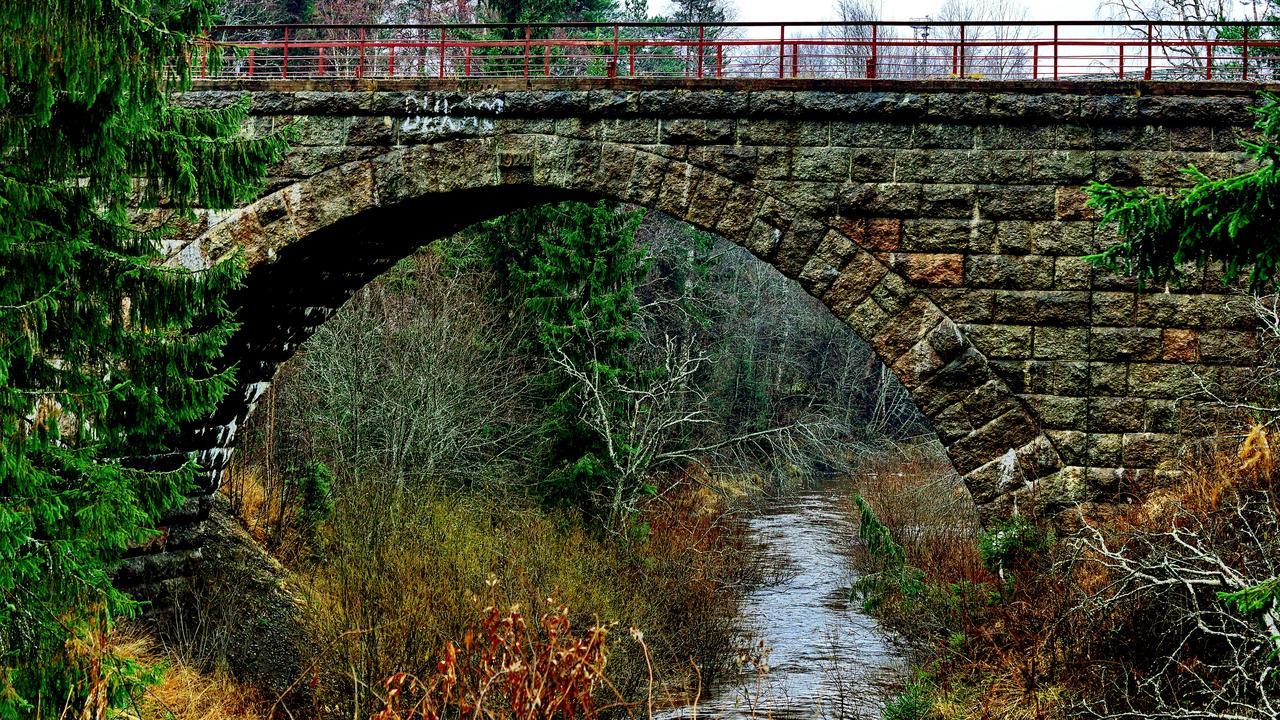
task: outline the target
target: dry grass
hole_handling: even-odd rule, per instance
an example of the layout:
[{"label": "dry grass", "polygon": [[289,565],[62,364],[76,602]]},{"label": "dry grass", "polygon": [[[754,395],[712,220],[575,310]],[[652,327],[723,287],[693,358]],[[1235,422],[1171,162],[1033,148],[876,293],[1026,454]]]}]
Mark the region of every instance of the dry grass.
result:
[{"label": "dry grass", "polygon": [[[878,460],[859,477],[860,489],[903,545],[909,563],[923,569],[931,589],[919,593],[911,622],[928,624],[926,618],[939,618],[949,631],[919,655],[925,672],[923,698],[909,714],[895,717],[954,719],[980,717],[995,720],[1057,720],[1081,715],[1084,707],[1121,709],[1135,717],[1145,716],[1173,698],[1191,703],[1189,690],[1224,688],[1229,678],[1214,676],[1230,649],[1222,642],[1194,635],[1196,612],[1223,613],[1230,609],[1210,592],[1194,598],[1158,588],[1128,594],[1130,572],[1115,559],[1192,551],[1170,539],[1170,528],[1193,528],[1196,547],[1218,553],[1225,561],[1258,570],[1258,537],[1241,528],[1254,516],[1242,510],[1248,499],[1272,503],[1272,517],[1280,516],[1274,493],[1277,469],[1272,448],[1280,446],[1280,438],[1256,427],[1240,448],[1188,457],[1177,482],[1148,489],[1138,503],[1089,507],[1082,534],[1066,535],[1046,552],[1023,560],[998,583],[982,568],[972,541],[950,535],[954,548],[943,547],[949,536],[916,532],[955,513],[953,499],[939,489],[939,465],[912,455]],[[989,588],[991,601],[966,613],[954,613],[957,582],[980,582]],[[1168,683],[1174,695],[1137,696],[1134,678],[1152,679],[1170,671],[1170,657],[1178,659]],[[1103,556],[1084,537],[1104,538],[1109,556]],[[965,515],[958,516],[970,537],[977,528]],[[1205,672],[1203,686],[1189,679]]]},{"label": "dry grass", "polygon": [[854,488],[874,509],[877,516],[904,549],[908,564],[923,571],[926,579],[931,583],[974,582],[989,582],[993,577],[983,566],[975,545],[980,526],[972,499],[940,448],[933,444],[903,444],[866,458],[860,462],[853,473]]},{"label": "dry grass", "polygon": [[140,699],[123,716],[123,720],[266,720],[269,706],[253,689],[239,683],[223,672],[202,672],[185,663],[178,657],[161,649],[149,635],[134,626],[113,631],[107,639],[108,648],[119,658],[146,666],[163,666],[164,672],[161,681],[148,687]]},{"label": "dry grass", "polygon": [[465,636],[484,604],[518,608],[528,617],[544,617],[563,605],[576,609],[571,630],[580,634],[599,624],[642,628],[653,654],[649,659],[626,637],[612,634],[608,641],[610,677],[625,698],[646,696],[651,669],[665,694],[684,695],[697,680],[694,662],[708,681],[734,655],[738,587],[748,572],[737,523],[725,519],[724,507],[714,495],[691,488],[666,493],[635,521],[627,538],[593,534],[573,513],[544,510],[516,497],[495,498],[473,493],[438,493],[368,478],[349,481],[337,495],[334,516],[320,528],[307,561],[293,563],[306,595],[305,616],[319,653],[308,685],[318,714],[367,715],[384,706],[383,681],[398,673],[430,678],[449,643]]}]

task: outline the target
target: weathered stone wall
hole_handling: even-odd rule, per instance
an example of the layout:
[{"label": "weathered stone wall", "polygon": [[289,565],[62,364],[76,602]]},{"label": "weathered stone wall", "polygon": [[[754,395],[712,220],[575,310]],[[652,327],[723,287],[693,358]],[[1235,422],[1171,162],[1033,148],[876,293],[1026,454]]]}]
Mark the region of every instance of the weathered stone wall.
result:
[{"label": "weathered stone wall", "polygon": [[238,428],[279,363],[355,289],[425,241],[511,208],[566,197],[608,197],[657,209],[734,240],[800,283],[870,343],[910,390],[985,513],[1005,513],[1017,503],[1049,511],[1116,497],[1129,482],[1156,469],[1220,419],[1203,394],[1201,382],[1231,387],[1252,364],[1257,341],[1249,308],[1209,278],[1180,289],[1138,292],[1131,281],[1094,270],[1080,258],[1111,239],[1084,207],[1081,186],[1090,180],[1175,187],[1187,162],[1213,175],[1245,168],[1237,143],[1250,124],[1252,95],[1233,88],[1121,84],[1076,86],[943,84],[864,87],[766,84],[662,87],[651,81],[642,86],[430,88],[383,82],[354,86],[292,84],[202,87],[185,98],[192,106],[222,106],[251,91],[254,131],[295,123],[301,137],[259,201],[235,214],[215,217],[173,248],[173,261],[197,268],[241,248],[253,271],[240,301],[245,327],[229,354],[240,362],[244,390],[191,439],[211,469],[207,491],[215,486]]}]

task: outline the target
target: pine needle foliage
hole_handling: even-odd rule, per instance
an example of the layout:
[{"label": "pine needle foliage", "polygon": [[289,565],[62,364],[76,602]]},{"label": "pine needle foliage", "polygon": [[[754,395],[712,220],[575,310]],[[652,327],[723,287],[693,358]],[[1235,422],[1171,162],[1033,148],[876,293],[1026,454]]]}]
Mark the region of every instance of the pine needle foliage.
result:
[{"label": "pine needle foliage", "polygon": [[1135,277],[1143,284],[1183,283],[1187,267],[1202,269],[1220,267],[1224,282],[1233,282],[1243,277],[1255,291],[1273,286],[1280,259],[1280,176],[1277,160],[1280,156],[1280,96],[1264,91],[1261,106],[1255,109],[1259,139],[1241,143],[1245,151],[1257,164],[1256,170],[1215,180],[1192,166],[1185,169],[1193,184],[1172,196],[1146,188],[1124,189],[1096,182],[1088,187],[1089,205],[1098,209],[1104,222],[1115,223],[1121,239],[1097,254],[1085,258],[1097,266]]},{"label": "pine needle foliage", "polygon": [[181,500],[196,471],[194,460],[156,470],[133,458],[162,455],[169,448],[179,425],[207,415],[232,382],[231,371],[216,364],[221,347],[235,327],[225,299],[243,272],[233,261],[196,274],[160,267],[158,258],[168,222],[138,222],[138,209],[163,206],[162,216],[181,220],[193,208],[231,208],[252,196],[267,166],[284,152],[284,132],[253,140],[239,136],[246,104],[209,112],[176,107],[169,100],[185,87],[201,30],[213,22],[216,3],[209,0],[26,0],[0,4],[0,384],[0,719],[101,715],[126,700],[146,672],[105,672],[125,665],[85,648],[134,604],[110,584],[111,564],[129,547],[149,540],[162,513]]},{"label": "pine needle foliage", "polygon": [[[601,201],[594,204],[570,201],[522,210],[483,224],[480,243],[514,299],[524,304],[535,324],[539,355],[564,358],[575,367],[594,369],[606,380],[631,379],[639,372],[632,358],[642,335],[635,321],[640,306],[635,292],[650,268],[644,250],[634,241],[643,211],[624,211],[615,203]],[[554,371],[543,378],[552,399],[542,428],[543,460],[548,477],[549,499],[586,506],[613,480],[607,469],[599,435],[584,423],[578,385]]]}]

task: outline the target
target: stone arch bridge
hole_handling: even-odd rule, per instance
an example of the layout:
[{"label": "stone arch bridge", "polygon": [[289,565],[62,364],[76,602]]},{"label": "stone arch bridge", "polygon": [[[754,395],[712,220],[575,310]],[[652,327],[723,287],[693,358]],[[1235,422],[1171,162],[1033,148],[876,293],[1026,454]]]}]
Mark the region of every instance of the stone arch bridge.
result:
[{"label": "stone arch bridge", "polygon": [[[1089,83],[609,80],[535,81],[225,81],[200,83],[182,102],[195,107],[221,107],[251,93],[253,131],[295,122],[301,137],[257,201],[230,214],[213,214],[170,248],[170,262],[199,269],[240,249],[251,270],[238,302],[243,328],[227,352],[240,366],[240,387],[212,419],[188,432],[186,451],[196,451],[209,473],[183,512],[202,518],[243,423],[281,363],[355,290],[427,241],[519,207],[567,198],[609,198],[658,210],[734,241],[798,282],[869,343],[912,393],[986,517],[1029,507],[1052,512],[1083,503],[1112,500],[1174,458],[1187,439],[1205,435],[1221,420],[1202,389],[1237,385],[1249,371],[1258,342],[1250,308],[1210,278],[1179,289],[1139,292],[1131,281],[1091,269],[1081,258],[1113,237],[1089,215],[1080,187],[1090,180],[1175,187],[1188,162],[1211,174],[1244,169],[1237,142],[1252,124],[1253,89],[1237,84]],[[172,534],[170,550],[182,549],[180,533]]]}]

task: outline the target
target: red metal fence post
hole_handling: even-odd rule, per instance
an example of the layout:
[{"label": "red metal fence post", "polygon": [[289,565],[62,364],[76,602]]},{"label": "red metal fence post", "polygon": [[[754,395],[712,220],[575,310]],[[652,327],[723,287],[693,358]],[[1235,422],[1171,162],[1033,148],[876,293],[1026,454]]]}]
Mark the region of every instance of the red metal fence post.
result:
[{"label": "red metal fence post", "polygon": [[618,74],[619,50],[620,30],[619,25],[615,23],[614,28],[613,51],[613,55],[609,74],[611,78],[616,78]]},{"label": "red metal fence post", "polygon": [[959,45],[958,49],[959,69],[959,77],[963,79],[967,74],[966,61],[966,53],[965,40],[966,42],[965,26],[961,24],[959,30]]},{"label": "red metal fence post", "polygon": [[1032,48],[1032,80],[1038,80],[1039,53],[1039,43],[1035,43]]},{"label": "red metal fence post", "polygon": [[1053,27],[1053,79],[1055,82],[1059,80],[1059,27],[1056,23]]},{"label": "red metal fence post", "polygon": [[1206,42],[1206,80],[1212,80],[1213,66],[1213,46],[1212,42]]},{"label": "red metal fence post", "polygon": [[287,78],[289,54],[290,34],[290,28],[286,26],[284,29],[283,40],[283,52],[282,73],[282,77]]},{"label": "red metal fence post", "polygon": [[363,27],[359,27],[359,56],[357,70],[357,78],[363,78],[365,73],[366,55],[366,29]]},{"label": "red metal fence post", "polygon": [[471,77],[471,47],[469,43],[465,48],[464,71],[464,77]]},{"label": "red metal fence post", "polygon": [[723,57],[723,44],[718,42],[716,46],[717,57],[716,64],[716,73],[717,77],[723,77],[724,64]]},{"label": "red metal fence post", "polygon": [[798,71],[799,59],[799,42],[792,42],[792,78],[798,77],[799,73]]},{"label": "red metal fence post", "polygon": [[1125,57],[1125,47],[1123,43],[1118,46],[1119,55],[1118,74],[1118,79],[1123,80],[1125,71],[1124,67]]},{"label": "red metal fence post", "polygon": [[1153,25],[1148,24],[1147,29],[1147,65],[1144,74],[1144,80],[1151,81],[1153,74]]},{"label": "red metal fence post", "polygon": [[524,60],[524,77],[528,79],[529,75],[530,56],[531,48],[531,27],[525,26],[525,33]]},{"label": "red metal fence post", "polygon": [[778,59],[778,78],[785,78],[785,23],[780,28],[779,61]]},{"label": "red metal fence post", "polygon": [[440,29],[439,54],[438,76],[441,80],[445,77],[446,49],[447,30],[442,26]]},{"label": "red metal fence post", "polygon": [[248,76],[253,77],[255,69],[255,50],[250,50],[248,54]]},{"label": "red metal fence post", "polygon": [[1242,80],[1248,80],[1248,74],[1249,24],[1244,24],[1243,29],[1242,65]]},{"label": "red metal fence post", "polygon": [[697,73],[698,78],[703,78],[703,63],[705,48],[705,29],[703,25],[699,23],[698,30],[698,50]]},{"label": "red metal fence post", "polygon": [[878,25],[874,23],[871,27],[871,42],[870,57],[867,64],[866,71],[866,75],[867,79],[875,79],[877,74],[878,48]]}]

